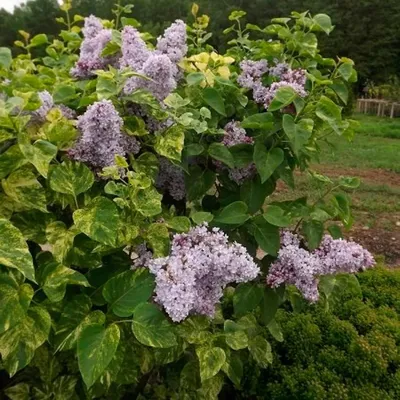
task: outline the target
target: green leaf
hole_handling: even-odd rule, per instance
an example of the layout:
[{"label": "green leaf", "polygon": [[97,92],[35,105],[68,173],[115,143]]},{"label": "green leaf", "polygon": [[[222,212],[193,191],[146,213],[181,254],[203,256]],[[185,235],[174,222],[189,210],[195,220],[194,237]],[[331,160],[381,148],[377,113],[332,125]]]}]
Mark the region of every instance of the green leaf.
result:
[{"label": "green leaf", "polygon": [[25,316],[31,302],[34,293],[33,289],[30,285],[26,284],[16,287],[6,284],[0,284],[0,301],[1,305],[0,312],[0,335],[21,321]]},{"label": "green leaf", "polygon": [[189,231],[191,227],[191,223],[189,218],[182,216],[176,216],[166,221],[166,226],[178,232],[187,232]]},{"label": "green leaf", "polygon": [[328,123],[330,126],[336,133],[341,134],[345,125],[343,125],[342,116],[342,108],[336,104],[331,100],[325,96],[322,96],[317,104],[316,111],[316,115],[322,120]]},{"label": "green leaf", "polygon": [[103,291],[103,295],[113,313],[120,317],[128,317],[132,315],[135,309],[139,304],[147,302],[151,296],[155,286],[154,281],[154,277],[146,268],[139,268],[134,271],[127,271],[112,278],[104,285]]},{"label": "green leaf", "polygon": [[37,272],[39,282],[43,289],[43,290],[51,302],[59,302],[64,298],[67,285],[76,285],[86,287],[90,286],[85,276],[79,272],[67,267],[52,259],[48,260],[40,266],[40,257],[38,260],[40,267]]},{"label": "green leaf", "polygon": [[114,79],[110,78],[107,76],[99,76],[97,80],[96,89],[96,93],[99,101],[100,100],[109,99],[114,96],[118,95],[119,91],[117,84],[117,83]]},{"label": "green leaf", "polygon": [[98,310],[91,312],[92,304],[90,298],[84,295],[76,295],[71,301],[67,302],[62,312],[60,319],[56,325],[55,334],[56,334],[55,341],[57,351],[64,350],[71,350],[75,348],[78,339],[84,327],[91,324],[104,324],[105,320],[105,316],[102,312]]},{"label": "green leaf", "polygon": [[226,354],[226,360],[224,364],[221,369],[235,385],[235,386],[239,388],[241,380],[243,376],[243,364],[241,360],[240,355],[234,352],[230,352]]},{"label": "green leaf", "polygon": [[10,174],[8,178],[2,181],[2,185],[5,193],[12,199],[20,205],[28,209],[37,209],[43,212],[47,213],[47,203],[45,191],[36,178],[35,174],[28,168],[22,168]]},{"label": "green leaf", "polygon": [[254,146],[251,144],[239,144],[237,145],[231,146],[229,149],[234,158],[236,168],[241,168],[246,167],[253,162],[253,158]]},{"label": "green leaf", "polygon": [[132,330],[137,340],[144,345],[159,348],[167,348],[175,346],[177,343],[173,328],[173,326],[169,323],[167,319],[157,306],[153,304],[146,303],[138,306],[134,312],[134,318],[132,324]]},{"label": "green leaf", "polygon": [[332,24],[331,18],[328,15],[324,14],[318,14],[313,17],[313,21],[315,25],[325,32],[325,33],[329,35],[330,33],[334,28]]},{"label": "green leaf", "polygon": [[271,289],[273,288],[265,287],[263,299],[261,303],[260,318],[261,322],[266,326],[274,319],[280,303],[280,297],[276,291],[277,290]]},{"label": "green leaf", "polygon": [[335,80],[333,84],[329,86],[332,88],[339,97],[344,104],[347,104],[349,95],[349,91],[347,86],[343,81],[339,80]]},{"label": "green leaf", "polygon": [[347,81],[349,81],[352,76],[353,72],[354,69],[352,64],[348,63],[342,63],[338,69],[339,74]]},{"label": "green leaf", "polygon": [[120,338],[120,331],[117,325],[113,324],[105,328],[101,324],[87,325],[82,331],[79,337],[78,342],[77,351],[79,367],[83,379],[87,387],[90,388],[100,377],[110,363],[116,352]]},{"label": "green leaf", "polygon": [[270,224],[261,216],[254,219],[254,236],[258,244],[263,251],[273,256],[277,256],[280,246],[280,239],[279,228]]},{"label": "green leaf", "polygon": [[225,164],[230,168],[234,168],[235,166],[233,155],[231,153],[228,147],[227,147],[221,143],[216,142],[211,144],[208,150],[209,155],[213,158],[224,163]]},{"label": "green leaf", "polygon": [[204,150],[204,146],[200,144],[193,143],[185,147],[185,152],[187,155],[188,156],[196,156],[201,154]]},{"label": "green leaf", "polygon": [[272,175],[284,160],[284,153],[282,149],[278,148],[273,149],[268,152],[264,144],[260,142],[255,144],[254,153],[254,161],[261,178],[261,183],[265,183]]},{"label": "green leaf", "polygon": [[196,212],[192,214],[191,215],[191,219],[198,225],[202,224],[204,222],[208,222],[208,223],[212,221],[214,217],[213,214],[212,214],[208,212],[203,212],[199,211],[201,212]]},{"label": "green leaf", "polygon": [[302,229],[303,233],[304,234],[308,244],[309,250],[313,251],[314,250],[319,246],[323,236],[324,230],[324,226],[322,222],[314,220],[310,220],[312,221],[304,221],[302,225]]},{"label": "green leaf", "polygon": [[71,100],[75,98],[76,96],[75,88],[71,85],[62,84],[55,87],[53,95],[54,102],[58,104],[64,104]]},{"label": "green leaf", "polygon": [[12,54],[10,49],[6,47],[0,47],[0,66],[8,70],[11,65],[12,61]]},{"label": "green leaf", "polygon": [[63,163],[58,165],[51,169],[49,176],[49,182],[51,189],[57,192],[71,195],[75,197],[91,188],[94,182],[94,176],[90,169],[83,163],[71,161],[64,161]]},{"label": "green leaf", "polygon": [[244,119],[241,125],[244,129],[261,129],[264,131],[272,130],[272,129],[274,125],[274,117],[272,113],[268,112],[266,113],[260,113],[252,115]]},{"label": "green leaf", "polygon": [[226,116],[226,112],[223,98],[220,94],[220,92],[215,89],[211,87],[210,87],[203,89],[202,95],[203,99],[207,105],[208,105],[220,114],[224,116]]},{"label": "green leaf", "polygon": [[248,210],[246,203],[239,201],[227,205],[214,220],[216,223],[234,225],[240,225],[247,221],[250,217],[247,212]]},{"label": "green leaf", "polygon": [[262,185],[259,176],[255,176],[252,180],[248,180],[241,185],[240,190],[240,194],[241,200],[247,204],[250,214],[254,214],[258,212],[262,207],[267,197],[272,194],[275,189],[275,185],[270,179],[263,184]]},{"label": "green leaf", "polygon": [[308,142],[312,134],[313,129],[314,125],[314,121],[310,119],[302,119],[296,124],[293,118],[290,114],[285,114],[283,117],[283,126],[284,130],[290,141],[292,149],[297,156],[303,148]]},{"label": "green leaf", "polygon": [[338,225],[332,225],[328,227],[328,230],[330,234],[333,238],[334,239],[338,239],[343,238],[343,235],[341,229]]},{"label": "green leaf", "polygon": [[170,248],[170,241],[169,232],[165,224],[161,223],[152,223],[148,228],[146,235],[147,240],[153,250],[153,253],[155,258],[168,256]]},{"label": "green leaf", "polygon": [[186,78],[187,82],[189,86],[199,85],[200,83],[204,81],[205,77],[206,76],[202,73],[200,72],[196,72],[194,73],[190,73]]},{"label": "green leaf", "polygon": [[76,237],[79,232],[74,226],[69,229],[67,229],[64,223],[60,221],[56,221],[47,225],[46,230],[46,235],[48,243],[52,245],[52,253],[56,260],[62,263],[65,259],[70,251],[73,247],[74,238]]},{"label": "green leaf", "polygon": [[52,221],[53,217],[51,214],[45,213],[35,210],[30,211],[14,213],[11,220],[14,226],[16,226],[21,232],[25,240],[31,240],[39,244],[46,244],[46,226]]},{"label": "green leaf", "polygon": [[19,146],[22,153],[27,160],[35,166],[37,170],[43,177],[47,178],[50,163],[57,154],[57,147],[49,142],[42,140],[37,140],[32,146],[29,140],[20,140]]},{"label": "green leaf", "polygon": [[136,193],[133,194],[132,199],[135,209],[141,214],[146,217],[152,217],[161,213],[162,211],[161,201],[163,196],[153,187],[144,190],[140,190]]},{"label": "green leaf", "polygon": [[355,177],[341,177],[343,176],[339,177],[339,182],[338,182],[341,187],[348,189],[356,189],[360,187],[361,181],[359,178]]},{"label": "green leaf", "polygon": [[46,34],[37,34],[32,38],[28,47],[35,47],[48,43],[48,39]]},{"label": "green leaf", "polygon": [[4,392],[10,400],[31,400],[30,387],[27,383],[19,383],[15,385],[4,390]]},{"label": "green leaf", "polygon": [[196,347],[196,353],[199,359],[200,371],[200,377],[202,382],[203,382],[213,377],[220,371],[226,360],[226,356],[224,350],[219,347],[209,348],[211,347]]},{"label": "green leaf", "polygon": [[293,103],[297,96],[297,94],[295,90],[289,86],[284,86],[279,88],[273,100],[269,106],[268,109],[270,112],[279,110]]},{"label": "green leaf", "polygon": [[272,354],[271,347],[268,341],[264,339],[261,335],[252,338],[249,344],[249,349],[250,353],[254,359],[261,368],[267,368],[269,364],[272,364],[273,358]]},{"label": "green leaf", "polygon": [[163,135],[157,136],[156,141],[154,148],[158,154],[167,158],[173,160],[180,162],[181,160],[181,154],[184,146],[184,142],[185,136],[182,127],[174,125],[166,131]]},{"label": "green leaf", "polygon": [[12,377],[17,372],[27,366],[33,358],[35,350],[43,344],[48,338],[51,326],[51,318],[47,311],[39,307],[31,307],[28,311],[24,319],[20,321],[17,325],[7,330],[0,338],[0,352],[2,356],[3,366]]},{"label": "green leaf", "polygon": [[189,168],[189,175],[185,175],[185,182],[188,194],[188,200],[191,201],[199,198],[206,194],[207,191],[215,184],[216,174],[212,171],[208,169],[201,169],[198,165],[194,165]]},{"label": "green leaf", "polygon": [[258,306],[262,299],[263,295],[263,288],[253,283],[242,283],[237,286],[233,298],[233,305],[236,317],[244,316],[247,313],[252,311]]},{"label": "green leaf", "polygon": [[4,178],[12,172],[16,170],[27,163],[28,163],[21,151],[18,145],[14,145],[7,149],[4,153],[0,154],[0,179]]},{"label": "green leaf", "polygon": [[21,272],[26,278],[34,282],[35,282],[35,272],[31,254],[30,254],[28,246],[20,231],[11,224],[8,220],[0,219],[0,237],[2,238],[0,241],[0,264],[10,268],[14,268]]},{"label": "green leaf", "polygon": [[248,344],[248,338],[245,332],[241,326],[230,320],[226,320],[224,324],[224,328],[225,338],[227,345],[234,350],[238,350],[242,349],[247,348]]},{"label": "green leaf", "polygon": [[283,342],[283,336],[280,325],[279,325],[275,319],[273,319],[267,326],[267,327],[271,334],[275,339],[276,340],[280,342]]},{"label": "green leaf", "polygon": [[291,219],[282,208],[279,207],[274,205],[269,205],[266,210],[263,216],[266,221],[272,225],[280,227],[286,227],[290,225],[291,223]]},{"label": "green leaf", "polygon": [[99,196],[95,198],[83,209],[76,210],[73,215],[73,218],[77,228],[92,239],[106,245],[115,246],[116,244],[118,230],[119,218],[118,210],[114,202],[104,197]]}]

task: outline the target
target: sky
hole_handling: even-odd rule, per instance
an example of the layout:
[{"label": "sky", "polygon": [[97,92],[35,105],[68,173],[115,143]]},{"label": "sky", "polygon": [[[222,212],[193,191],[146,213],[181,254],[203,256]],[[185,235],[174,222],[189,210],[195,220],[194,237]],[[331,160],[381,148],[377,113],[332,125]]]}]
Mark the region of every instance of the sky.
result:
[{"label": "sky", "polygon": [[0,0],[0,9],[3,8],[10,12],[13,12],[14,8],[16,5],[20,5],[22,3],[26,3],[26,0]]}]

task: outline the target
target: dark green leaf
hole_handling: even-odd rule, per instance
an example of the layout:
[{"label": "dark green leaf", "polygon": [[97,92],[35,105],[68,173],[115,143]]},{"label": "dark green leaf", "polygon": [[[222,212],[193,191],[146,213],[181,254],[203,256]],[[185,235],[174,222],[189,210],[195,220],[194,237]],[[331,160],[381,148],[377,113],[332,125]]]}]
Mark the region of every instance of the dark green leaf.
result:
[{"label": "dark green leaf", "polygon": [[235,291],[233,299],[233,303],[235,314],[238,317],[242,316],[249,312],[253,311],[259,304],[261,302],[263,295],[263,288],[259,286],[252,283],[243,283],[238,285]]},{"label": "dark green leaf", "polygon": [[254,219],[254,236],[258,244],[263,251],[273,256],[277,256],[280,246],[280,239],[279,228],[270,224],[261,216]]},{"label": "dark green leaf", "polygon": [[278,206],[273,205],[269,205],[263,215],[266,221],[272,225],[280,227],[286,227],[290,225],[291,223],[291,219],[289,215],[284,210]]},{"label": "dark green leaf", "polygon": [[220,92],[215,89],[211,87],[209,87],[204,89],[202,94],[203,98],[207,105],[208,105],[220,114],[224,116],[226,116],[224,101],[220,94]]},{"label": "dark green leaf", "polygon": [[209,155],[213,158],[224,163],[225,164],[230,168],[234,168],[235,166],[234,160],[233,156],[230,151],[226,146],[221,143],[216,142],[211,144],[208,150]]},{"label": "dark green leaf", "polygon": [[226,360],[224,364],[221,369],[235,385],[237,387],[239,387],[243,374],[243,364],[239,355],[235,352],[230,352],[226,354]]},{"label": "dark green leaf", "polygon": [[323,236],[324,230],[324,225],[320,221],[312,220],[310,221],[304,221],[302,225],[303,234],[304,234],[307,241],[308,246],[310,250],[314,250],[319,246]]},{"label": "dark green leaf", "polygon": [[110,279],[105,285],[103,289],[103,295],[113,313],[120,317],[128,317],[132,315],[135,309],[139,304],[144,303],[151,297],[154,289],[154,276],[149,273],[148,269],[143,268],[139,268],[134,271],[127,271]]},{"label": "dark green leaf", "polygon": [[247,212],[249,210],[245,202],[238,201],[228,205],[228,206],[223,209],[220,213],[214,220],[217,223],[233,225],[239,224],[238,225],[242,224],[247,221],[250,217]]},{"label": "dark green leaf", "polygon": [[280,297],[276,291],[272,288],[266,287],[264,291],[264,295],[263,299],[261,303],[260,318],[262,323],[267,326],[274,318],[278,309],[280,302]]},{"label": "dark green leaf", "polygon": [[255,176],[251,181],[249,180],[245,182],[240,188],[240,196],[242,200],[246,203],[249,209],[249,213],[254,214],[258,212],[262,207],[267,197],[272,194],[275,188],[275,184],[270,180],[267,181],[262,185],[259,176]]},{"label": "dark green leaf", "polygon": [[274,125],[274,118],[272,113],[266,112],[268,113],[260,113],[252,115],[244,119],[242,123],[241,124],[242,127],[246,129],[261,129],[264,131],[272,130],[272,129]]},{"label": "dark green leaf", "polygon": [[255,144],[254,153],[254,161],[261,178],[261,184],[267,181],[283,161],[284,159],[284,153],[282,149],[278,148],[273,149],[268,152],[264,144],[260,142]]},{"label": "dark green leaf", "polygon": [[279,88],[273,100],[269,106],[268,109],[270,112],[279,110],[293,103],[293,102],[297,96],[297,94],[294,89],[289,86],[284,86]]}]

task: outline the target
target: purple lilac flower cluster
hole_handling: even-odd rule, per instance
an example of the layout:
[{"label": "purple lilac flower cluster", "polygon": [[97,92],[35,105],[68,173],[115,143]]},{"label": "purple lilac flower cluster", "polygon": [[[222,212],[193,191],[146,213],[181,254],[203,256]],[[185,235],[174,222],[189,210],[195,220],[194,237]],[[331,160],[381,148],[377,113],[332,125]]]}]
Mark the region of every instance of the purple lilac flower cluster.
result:
[{"label": "purple lilac flower cluster", "polygon": [[119,155],[123,156],[128,153],[138,153],[140,149],[140,145],[136,138],[127,135],[121,132],[123,122],[117,111],[110,100],[103,100],[90,105],[84,115],[79,117],[77,126],[81,133],[81,136],[76,143],[74,148],[69,151],[70,157],[76,160],[87,163],[95,169],[101,169],[115,164],[115,156]]},{"label": "purple lilac flower cluster", "polygon": [[[225,146],[230,147],[240,144],[254,144],[254,139],[248,136],[245,130],[241,127],[237,121],[232,121],[227,124],[224,129],[225,130],[225,134],[222,140],[222,142]],[[245,167],[241,168],[237,168],[229,169],[228,173],[230,178],[239,185],[244,184],[242,183],[248,179],[250,179],[256,174],[256,168],[254,162]],[[220,162],[216,161],[215,163],[220,170],[225,170],[227,167]]]},{"label": "purple lilac flower cluster", "polygon": [[[255,102],[262,105],[267,109],[274,98],[279,88],[284,87],[290,87],[301,97],[306,97],[307,93],[305,89],[306,79],[306,71],[301,69],[291,69],[287,63],[278,63],[272,67],[268,67],[268,64],[266,60],[257,61],[245,60],[240,65],[242,71],[238,78],[238,82],[242,87],[253,90],[253,97]],[[263,75],[267,73],[280,80],[272,83],[269,87],[264,86],[262,79]]]},{"label": "purple lilac flower cluster", "polygon": [[186,26],[183,21],[178,20],[165,31],[163,36],[158,38],[156,50],[152,51],[148,49],[145,43],[136,29],[128,26],[122,31],[122,57],[120,61],[121,67],[130,67],[136,72],[149,78],[148,80],[138,77],[131,77],[126,83],[125,92],[129,94],[138,89],[145,89],[149,91],[160,101],[164,100],[176,87],[179,76],[179,69],[177,65],[187,53],[186,36]]},{"label": "purple lilac flower cluster", "polygon": [[168,257],[149,260],[149,269],[156,277],[156,301],[162,305],[173,321],[180,322],[191,314],[200,314],[210,316],[214,315],[216,306],[223,294],[223,289],[229,284],[254,280],[260,272],[259,268],[243,246],[235,242],[230,244],[227,236],[217,228],[209,230],[206,224],[192,229],[186,234],[176,234],[173,239],[171,252]]},{"label": "purple lilac flower cluster", "polygon": [[160,162],[159,171],[156,182],[156,187],[163,192],[169,194],[174,200],[179,201],[184,200],[186,196],[185,181],[184,172],[178,167],[173,164],[167,159],[163,157],[160,157],[159,162]]},{"label": "purple lilac flower cluster", "polygon": [[150,261],[153,257],[153,253],[147,249],[147,247],[145,243],[143,243],[135,247],[134,253],[132,257],[133,264],[131,269],[135,269],[141,267],[147,267]]},{"label": "purple lilac flower cluster", "polygon": [[85,21],[83,31],[84,39],[82,42],[80,49],[80,57],[76,64],[71,70],[71,75],[78,78],[86,78],[92,75],[93,71],[99,69],[103,69],[108,65],[115,61],[115,57],[102,57],[102,52],[107,44],[111,39],[112,33],[110,29],[104,29],[100,19],[92,15],[89,17],[85,18]]},{"label": "purple lilac flower cluster", "polygon": [[281,235],[281,248],[278,254],[278,258],[271,266],[267,278],[267,284],[272,287],[275,288],[285,283],[295,285],[307,300],[313,303],[318,301],[319,297],[318,285],[320,276],[342,273],[354,273],[374,266],[375,262],[373,257],[368,251],[358,244],[341,239],[334,239],[328,235],[325,236],[319,248],[313,252],[311,252],[301,247],[301,240],[299,236],[288,231],[283,231]]}]

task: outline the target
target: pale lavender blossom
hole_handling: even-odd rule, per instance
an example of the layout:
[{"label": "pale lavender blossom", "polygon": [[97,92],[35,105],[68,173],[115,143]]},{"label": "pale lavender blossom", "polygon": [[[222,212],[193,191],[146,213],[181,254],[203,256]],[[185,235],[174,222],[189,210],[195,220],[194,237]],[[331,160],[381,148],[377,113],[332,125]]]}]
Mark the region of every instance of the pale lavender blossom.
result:
[{"label": "pale lavender blossom", "polygon": [[122,139],[121,130],[123,122],[117,111],[110,100],[103,100],[89,106],[86,112],[78,118],[78,122],[77,126],[81,133],[81,135],[74,148],[69,151],[69,155],[74,159],[88,164],[97,170],[115,164],[115,155],[125,156],[125,152],[122,143]]},{"label": "pale lavender blossom", "polygon": [[71,120],[75,119],[77,116],[76,111],[62,104],[61,104],[54,107],[60,110],[65,118]]},{"label": "pale lavender blossom", "polygon": [[[228,147],[228,148],[239,144],[253,144],[255,140],[251,137],[249,137],[244,129],[240,127],[239,123],[236,121],[232,121],[227,124],[224,129],[225,133],[221,143]],[[255,175],[257,171],[254,163],[249,164],[248,166],[240,168],[229,168],[225,165],[218,161],[214,161],[214,163],[220,171],[228,170],[228,174],[231,180],[235,182],[239,185],[243,184],[246,180],[251,179]]]},{"label": "pale lavender blossom", "polygon": [[156,99],[160,101],[164,100],[176,87],[177,83],[174,77],[175,70],[174,69],[174,65],[166,55],[162,55],[152,54],[145,62],[142,69],[137,72],[145,76],[150,79],[144,79],[140,77],[132,77],[127,81],[124,89],[127,94],[129,94],[138,89],[145,89],[152,93]]},{"label": "pale lavender blossom", "polygon": [[141,267],[148,267],[149,263],[153,258],[153,252],[149,251],[145,243],[143,243],[135,247],[133,254],[132,253],[132,258],[133,264],[131,269],[135,269]]},{"label": "pale lavender blossom", "polygon": [[84,39],[81,44],[79,60],[71,70],[71,75],[78,78],[86,78],[91,76],[96,69],[105,69],[109,64],[113,64],[115,61],[115,57],[102,57],[102,52],[107,44],[111,39],[112,34],[111,30],[103,28],[100,20],[93,16],[88,17],[90,18],[85,18],[85,28],[83,29]]},{"label": "pale lavender blossom", "polygon": [[[253,97],[255,102],[262,105],[267,109],[276,95],[277,91],[283,87],[290,87],[301,97],[306,97],[307,93],[305,89],[306,79],[306,71],[301,69],[291,69],[287,63],[278,63],[274,66],[268,68],[267,61],[263,60],[259,61],[255,61],[245,60],[240,64],[242,71],[238,78],[238,83],[244,88],[253,90]],[[279,81],[274,82],[269,86],[265,86],[262,81],[263,75],[267,73],[274,77],[279,79]]]},{"label": "pale lavender blossom", "polygon": [[160,164],[159,171],[156,182],[156,187],[163,192],[169,194],[174,200],[179,201],[184,200],[186,196],[185,181],[184,172],[178,167],[173,164],[167,159],[163,157],[159,157]]},{"label": "pale lavender blossom", "polygon": [[177,64],[187,55],[188,47],[186,43],[187,39],[186,28],[186,24],[181,20],[176,20],[170,27],[166,29],[163,36],[158,37],[157,42],[157,51],[169,57],[172,63]]},{"label": "pale lavender blossom", "polygon": [[288,231],[283,231],[281,235],[281,248],[279,251],[277,260],[271,266],[267,278],[267,284],[272,287],[275,288],[283,284],[290,284],[295,285],[307,300],[315,304],[319,299],[319,293],[318,289],[319,277],[327,275],[334,275],[340,273],[355,273],[373,267],[375,263],[373,256],[365,249],[356,243],[340,239],[335,240],[329,235],[325,236],[319,248],[315,251],[311,252],[301,246],[301,237]]},{"label": "pale lavender blossom", "polygon": [[148,49],[146,44],[140,36],[138,30],[130,26],[125,26],[122,32],[122,43],[121,48],[122,56],[120,60],[120,67],[129,67],[133,70],[137,72],[142,69],[144,64],[151,54],[152,52]]},{"label": "pale lavender blossom", "polygon": [[156,302],[162,305],[173,321],[178,322],[183,320],[191,314],[201,314],[213,317],[216,305],[222,296],[224,288],[231,283],[247,282],[255,279],[261,271],[243,246],[235,242],[230,244],[227,236],[217,228],[209,230],[206,224],[192,229],[186,234],[177,234],[173,236],[171,252],[168,257],[149,260],[149,269],[156,277]]},{"label": "pale lavender blossom", "polygon": [[96,37],[100,32],[102,29],[103,31],[103,26],[101,20],[93,15],[88,16],[90,17],[85,18],[84,26],[82,30],[83,34],[86,39],[92,39]]}]

